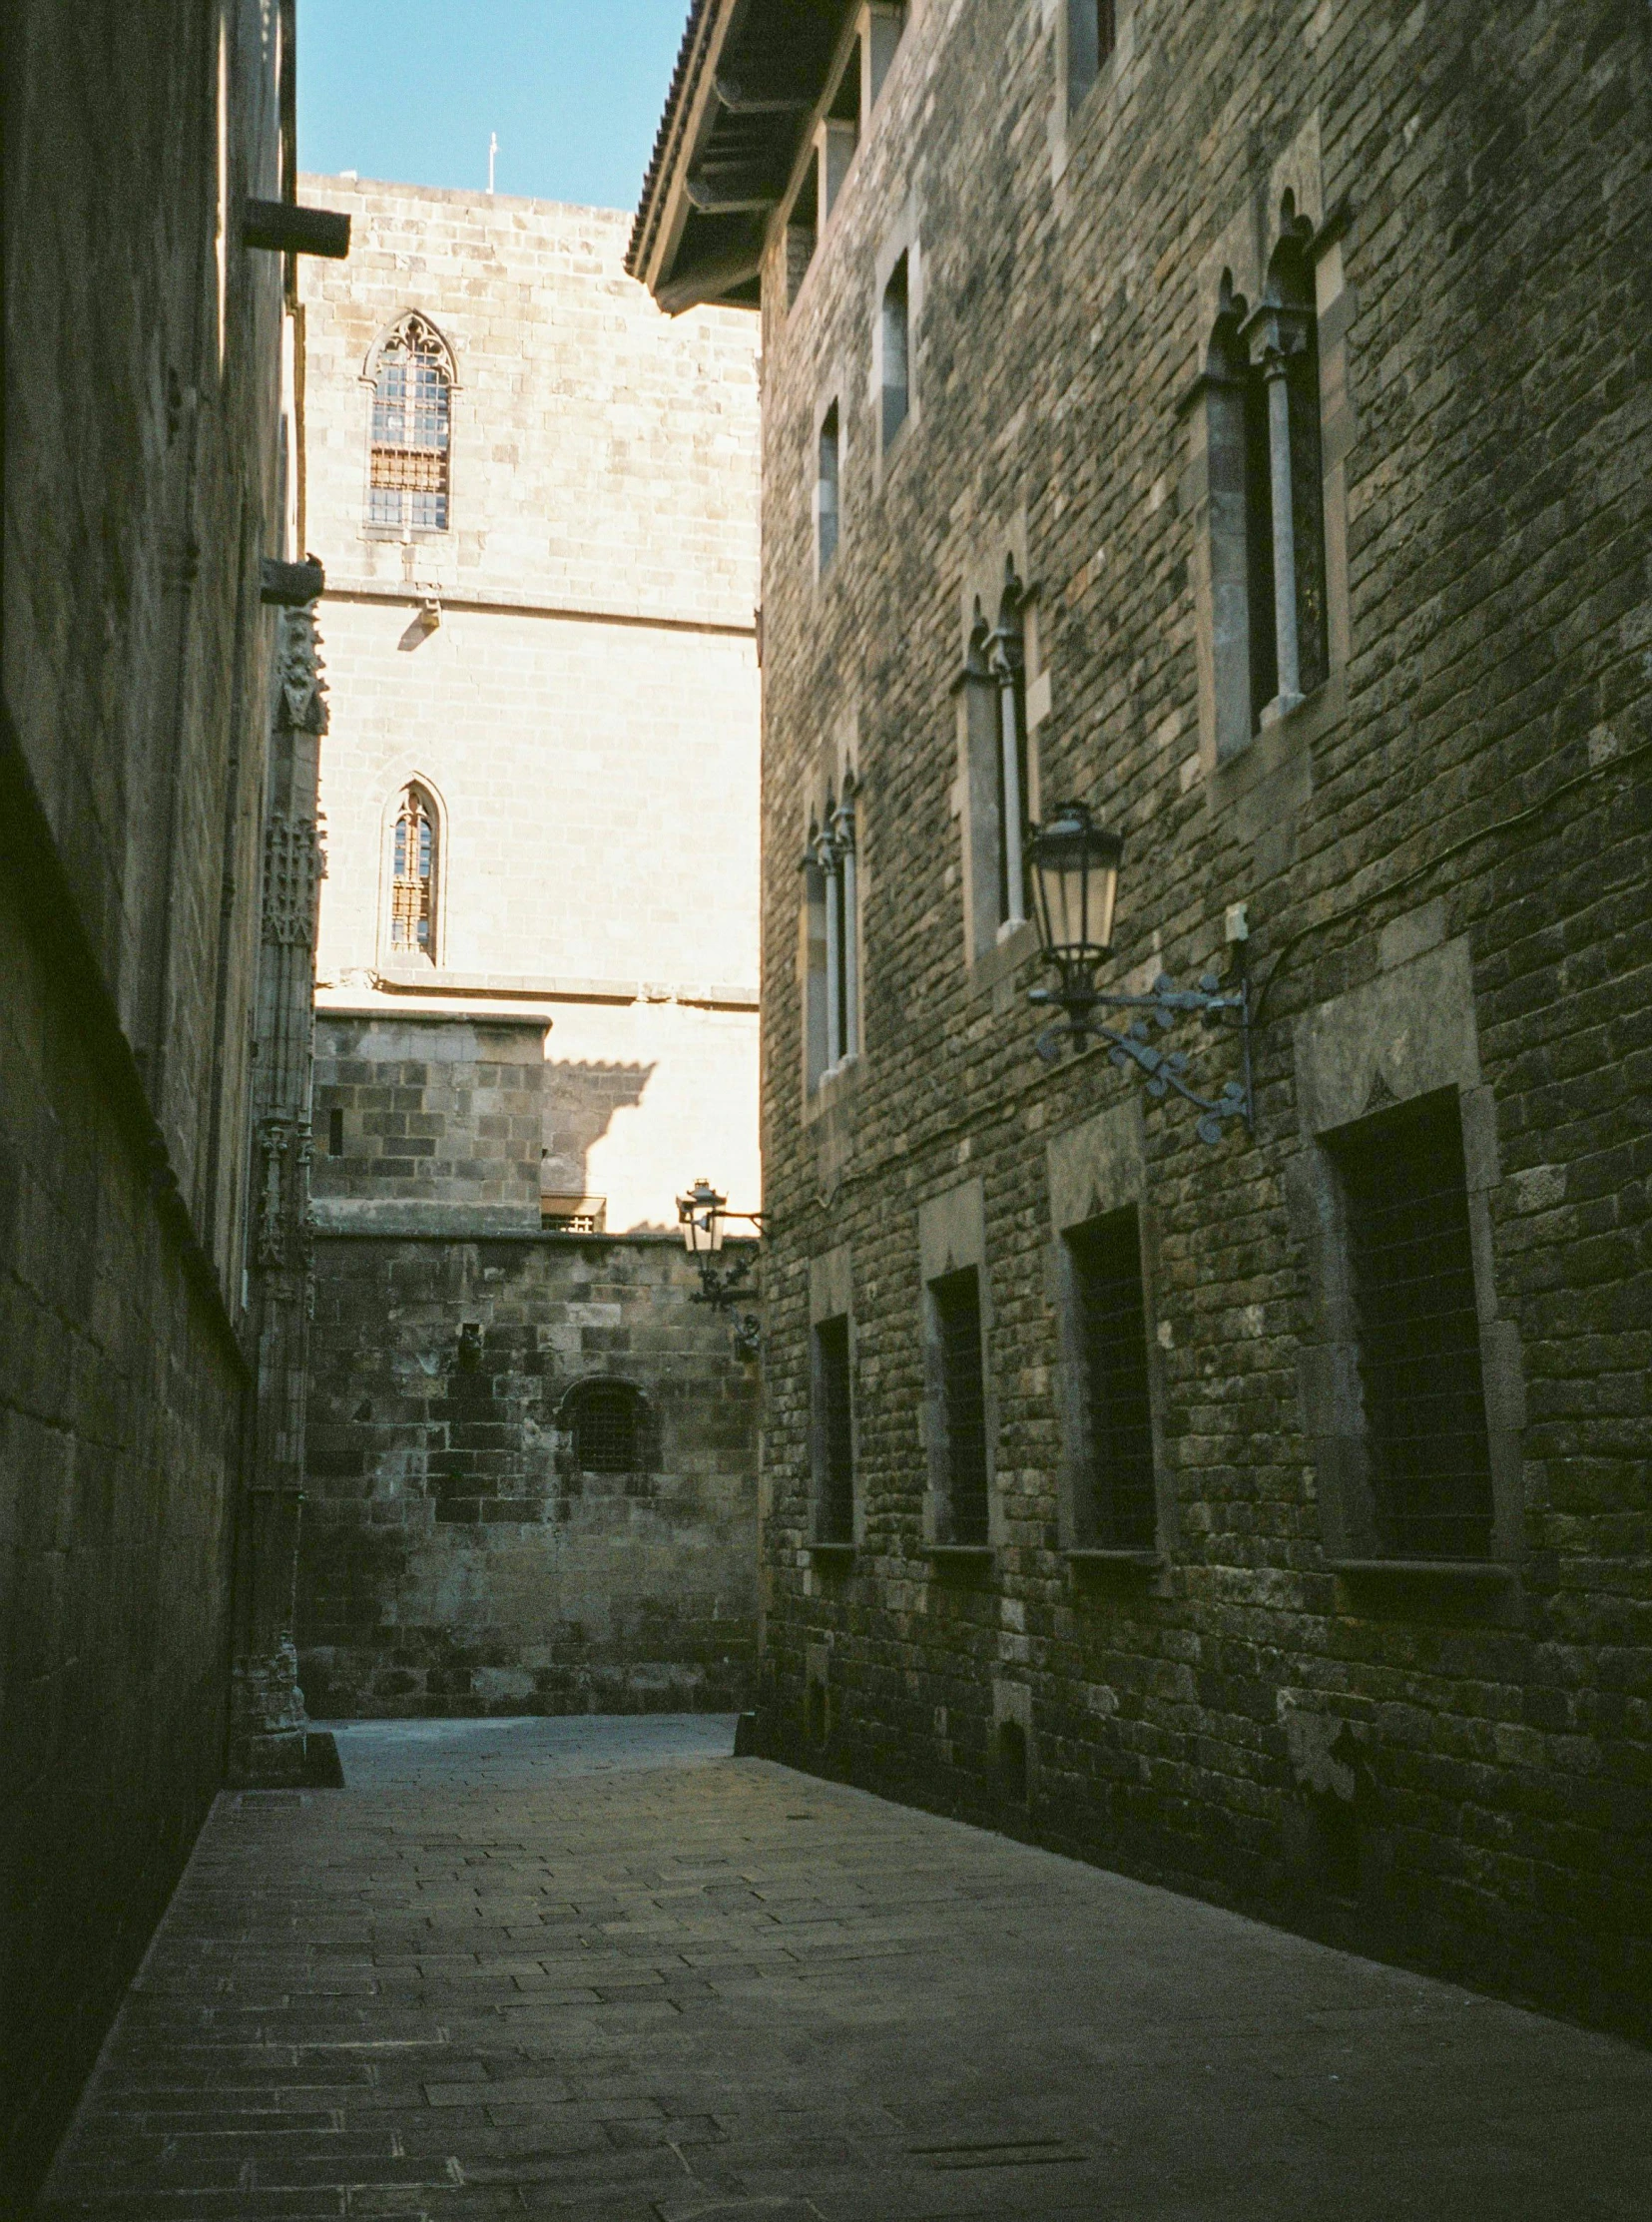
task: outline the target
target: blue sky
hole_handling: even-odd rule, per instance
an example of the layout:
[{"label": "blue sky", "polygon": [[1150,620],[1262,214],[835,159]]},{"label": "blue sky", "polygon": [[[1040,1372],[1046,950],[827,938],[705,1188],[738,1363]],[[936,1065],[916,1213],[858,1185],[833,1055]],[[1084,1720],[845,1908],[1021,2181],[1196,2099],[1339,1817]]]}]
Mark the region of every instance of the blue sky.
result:
[{"label": "blue sky", "polygon": [[634,208],[688,13],[686,0],[298,0],[299,158],[302,169],[448,188],[485,189],[489,134],[498,136],[496,190],[508,194],[619,208]]}]

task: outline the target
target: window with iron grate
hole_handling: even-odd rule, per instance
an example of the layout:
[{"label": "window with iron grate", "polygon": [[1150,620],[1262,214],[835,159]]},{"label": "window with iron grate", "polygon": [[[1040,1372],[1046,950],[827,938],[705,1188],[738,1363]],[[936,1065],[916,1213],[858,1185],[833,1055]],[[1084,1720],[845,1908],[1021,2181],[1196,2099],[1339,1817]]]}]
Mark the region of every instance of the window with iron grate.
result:
[{"label": "window with iron grate", "polygon": [[393,832],[392,854],[390,938],[392,950],[435,959],[437,837],[435,809],[429,796],[418,785],[410,785],[401,796]]},{"label": "window with iron grate", "polygon": [[977,1269],[970,1267],[934,1280],[929,1285],[940,1355],[941,1408],[948,1499],[945,1542],[983,1546],[989,1539],[987,1448],[979,1280]]},{"label": "window with iron grate", "polygon": [[1151,1548],[1156,1540],[1155,1468],[1147,1354],[1145,1306],[1138,1213],[1133,1205],[1077,1228],[1067,1235],[1083,1362],[1089,1501],[1083,1539],[1105,1548]]},{"label": "window with iron grate", "polygon": [[1491,1541],[1492,1487],[1459,1106],[1454,1089],[1373,1116],[1344,1133],[1334,1148],[1346,1205],[1359,1365],[1378,1542],[1396,1557],[1477,1558],[1487,1554]]},{"label": "window with iron grate", "polygon": [[821,1448],[816,1538],[823,1542],[851,1542],[854,1534],[852,1404],[848,1319],[841,1316],[820,1322],[814,1330],[816,1409]]},{"label": "window with iron grate", "polygon": [[410,314],[381,346],[374,374],[369,463],[368,524],[426,531],[446,531],[449,521],[450,404],[452,365],[444,341],[422,317]]},{"label": "window with iron grate", "polygon": [[582,1471],[600,1474],[628,1474],[640,1470],[643,1463],[643,1436],[640,1392],[628,1383],[602,1381],[580,1384],[571,1393],[563,1409],[572,1432],[575,1463]]}]

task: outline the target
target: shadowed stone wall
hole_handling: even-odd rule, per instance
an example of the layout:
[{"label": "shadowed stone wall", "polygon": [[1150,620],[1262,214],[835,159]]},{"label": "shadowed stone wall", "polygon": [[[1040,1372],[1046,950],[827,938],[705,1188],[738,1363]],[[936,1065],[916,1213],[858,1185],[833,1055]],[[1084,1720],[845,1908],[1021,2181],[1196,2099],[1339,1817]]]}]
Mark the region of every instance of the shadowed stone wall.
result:
[{"label": "shadowed stone wall", "polygon": [[[729,1710],[747,1703],[756,1633],[756,1367],[735,1357],[728,1320],[688,1301],[699,1282],[677,1237],[402,1238],[332,1234],[317,1239],[306,1510],[298,1614],[301,1680],[312,1717]],[[593,1379],[640,1391],[637,1464],[626,1472],[582,1470],[571,1425],[570,1390]]]},{"label": "shadowed stone wall", "polygon": [[281,194],[278,65],[290,13],[250,0],[134,11],[84,0],[27,0],[6,10],[4,34],[4,714],[0,726],[0,2212],[22,2211],[224,1774],[229,1690],[233,1534],[250,1369],[242,1346],[250,1044],[275,617],[261,604],[261,557],[281,555],[281,258],[243,246],[244,200]]}]

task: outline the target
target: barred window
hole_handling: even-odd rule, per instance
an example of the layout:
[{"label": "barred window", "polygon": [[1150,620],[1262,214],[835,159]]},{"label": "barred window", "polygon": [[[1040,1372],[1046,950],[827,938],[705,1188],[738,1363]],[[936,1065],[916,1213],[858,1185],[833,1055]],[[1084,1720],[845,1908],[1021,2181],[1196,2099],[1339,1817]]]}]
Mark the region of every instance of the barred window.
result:
[{"label": "barred window", "polygon": [[880,315],[881,355],[881,444],[886,453],[908,414],[910,405],[910,353],[908,256],[903,252],[895,264],[883,290]]},{"label": "barred window", "polygon": [[1108,1548],[1152,1548],[1156,1538],[1156,1500],[1145,1309],[1138,1215],[1133,1205],[1071,1231],[1067,1236],[1083,1365],[1089,1491],[1085,1538]]},{"label": "barred window", "polygon": [[852,1398],[848,1319],[840,1316],[820,1322],[815,1329],[815,1371],[816,1418],[820,1441],[817,1537],[822,1542],[852,1542],[854,1535]]},{"label": "barred window", "polygon": [[410,785],[401,796],[393,833],[390,929],[391,951],[417,955],[435,961],[437,840],[436,814],[429,795],[417,785]]},{"label": "barred window", "polygon": [[977,1270],[973,1266],[936,1279],[929,1284],[940,1357],[941,1414],[947,1496],[947,1541],[961,1545],[984,1545],[989,1539],[989,1492],[979,1280]]},{"label": "barred window", "polygon": [[1362,1120],[1335,1147],[1347,1209],[1360,1377],[1379,1544],[1395,1556],[1480,1557],[1491,1547],[1492,1492],[1473,1261],[1458,1102],[1454,1089]]},{"label": "barred window", "polygon": [[578,1385],[565,1400],[564,1415],[572,1433],[574,1460],[581,1472],[618,1475],[638,1472],[643,1464],[643,1434],[640,1391],[630,1384],[614,1381],[591,1381]]},{"label": "barred window", "polygon": [[372,405],[368,511],[369,524],[445,532],[449,523],[449,490],[451,361],[443,340],[421,316],[407,316],[380,349],[375,373]]}]

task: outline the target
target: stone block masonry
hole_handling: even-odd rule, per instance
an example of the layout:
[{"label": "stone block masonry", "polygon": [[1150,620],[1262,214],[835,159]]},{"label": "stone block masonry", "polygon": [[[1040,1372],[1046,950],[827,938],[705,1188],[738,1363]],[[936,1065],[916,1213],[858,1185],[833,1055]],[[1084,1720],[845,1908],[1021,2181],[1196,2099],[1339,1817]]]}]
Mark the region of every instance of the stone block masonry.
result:
[{"label": "stone block masonry", "polygon": [[283,539],[282,259],[243,244],[243,206],[290,187],[293,149],[281,136],[281,64],[291,65],[291,9],[246,0],[132,10],[88,0],[25,0],[6,11],[0,126],[5,148],[4,519],[0,813],[0,2215],[22,2214],[224,1774],[228,1726],[233,1587],[253,1372],[244,1285],[263,814],[276,637],[260,560],[293,553]]},{"label": "stone block masonry", "polygon": [[[1091,83],[1074,78],[1069,9],[1050,0],[915,4],[827,215],[775,214],[764,261],[766,1633],[774,1750],[1220,1900],[1645,2031],[1652,1988],[1652,1538],[1647,1499],[1647,751],[1652,742],[1646,555],[1652,483],[1646,233],[1652,221],[1652,21],[1616,4],[1127,5]],[[977,596],[990,625],[1013,562],[1031,817],[1076,796],[1125,838],[1112,988],[1230,968],[1226,913],[1249,906],[1257,1124],[1205,1148],[1185,1104],[1150,1099],[1102,1053],[1039,1065],[1033,936],[991,913],[997,755],[981,756],[965,659]],[[1373,1531],[1377,1329],[1357,1306],[1348,1166],[1430,1106],[1459,1129],[1463,1377],[1472,1376],[1484,1518],[1473,1550],[1400,1552]],[[1156,1497],[1150,1550],[1087,1549],[1072,1507],[1096,1452],[1073,1368],[1072,1221],[1136,1215]],[[934,1524],[947,1420],[924,1356],[934,1306],[919,1231],[967,1183],[979,1201],[980,1359],[993,1484],[985,1545],[950,1556]],[[799,857],[824,793],[854,771],[862,1027],[857,1065],[810,1089]],[[846,1318],[852,1364],[853,1540],[820,1532],[821,1408],[811,1283]],[[1269,288],[1315,365],[1235,446],[1223,429],[1267,367],[1224,338]],[[743,74],[719,40],[787,36],[782,8],[697,9],[676,101]],[[1298,701],[1231,688],[1280,662],[1284,584],[1318,655]],[[668,131],[638,240],[677,239],[657,209],[704,186]],[[1186,1025],[1171,1038],[1214,1092],[1240,1071],[1233,1035]],[[785,157],[808,205],[810,132],[830,137],[835,61]],[[834,552],[821,565],[822,427],[835,402]],[[1289,465],[1294,543],[1261,502]],[[910,373],[896,429],[886,367]]]},{"label": "stone block masonry", "polygon": [[[678,1237],[383,1238],[335,1234],[317,1240],[305,1523],[298,1606],[300,1678],[311,1715],[354,1717],[739,1709],[750,1700],[756,1637],[756,1368],[735,1356],[728,1320],[688,1301],[698,1282]],[[585,1383],[629,1401],[633,1431],[625,1451],[581,1430],[575,1411]]]}]

